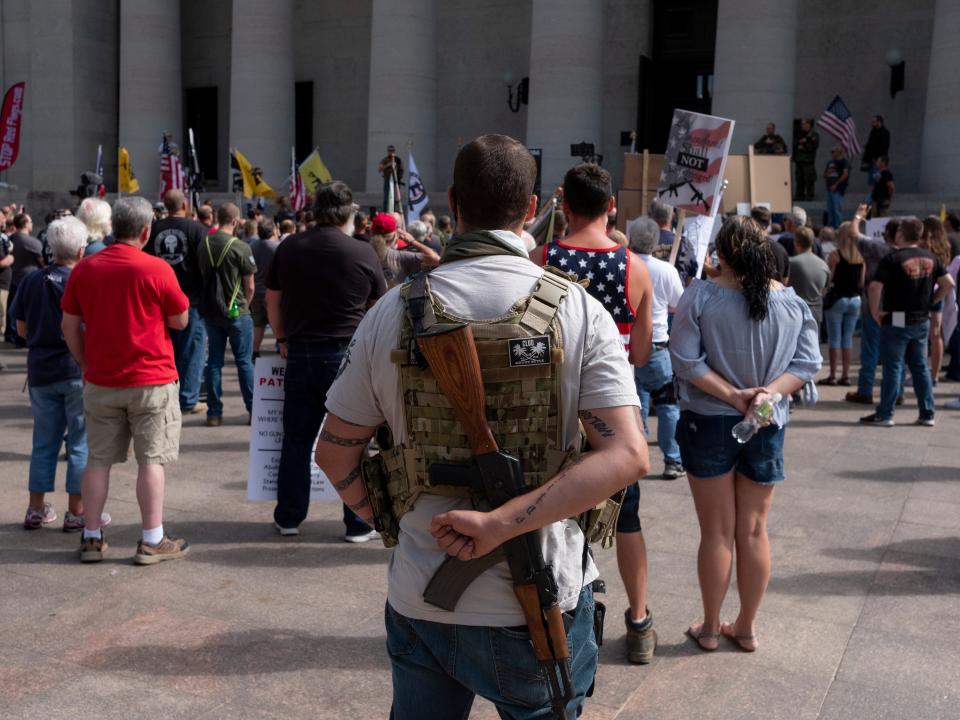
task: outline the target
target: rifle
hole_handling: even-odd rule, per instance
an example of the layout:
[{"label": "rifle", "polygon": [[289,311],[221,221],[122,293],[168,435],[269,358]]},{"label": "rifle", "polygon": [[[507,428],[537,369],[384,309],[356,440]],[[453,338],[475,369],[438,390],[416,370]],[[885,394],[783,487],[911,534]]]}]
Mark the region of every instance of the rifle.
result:
[{"label": "rifle", "polygon": [[[466,434],[474,457],[471,465],[433,463],[429,469],[431,484],[468,485],[485,498],[493,509],[530,490],[524,483],[520,459],[500,450],[486,419],[484,387],[479,359],[470,325],[437,324],[416,336],[416,342]],[[551,702],[556,719],[567,720],[566,706],[574,697],[565,627],[557,599],[558,589],[552,567],[544,562],[538,529],[507,541],[502,545],[514,584],[514,591],[523,611],[536,659],[545,666],[550,686]],[[464,563],[449,556],[435,578],[446,569]],[[431,587],[423,596],[428,603]]]}]

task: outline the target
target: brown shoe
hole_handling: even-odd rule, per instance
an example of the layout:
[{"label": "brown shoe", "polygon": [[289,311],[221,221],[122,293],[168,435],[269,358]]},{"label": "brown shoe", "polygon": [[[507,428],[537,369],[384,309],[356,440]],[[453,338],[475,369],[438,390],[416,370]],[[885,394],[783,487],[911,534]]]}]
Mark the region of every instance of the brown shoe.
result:
[{"label": "brown shoe", "polygon": [[222,426],[223,422],[222,416],[207,416],[206,421],[206,426],[211,427],[217,427]]},{"label": "brown shoe", "polygon": [[165,535],[160,543],[154,546],[147,544],[142,541],[138,542],[137,551],[134,557],[134,563],[140,565],[151,565],[167,560],[177,559],[185,556],[189,550],[189,546],[186,540]]},{"label": "brown shoe", "polygon": [[846,393],[845,400],[848,402],[860,404],[870,405],[874,404],[872,396],[853,391]]},{"label": "brown shoe", "polygon": [[194,415],[203,413],[207,413],[208,408],[207,404],[202,402],[198,402],[191,408],[182,410],[182,415]]},{"label": "brown shoe", "polygon": [[80,552],[80,562],[87,563],[100,562],[103,558],[103,553],[108,547],[103,531],[101,530],[101,538],[83,538],[81,535]]}]

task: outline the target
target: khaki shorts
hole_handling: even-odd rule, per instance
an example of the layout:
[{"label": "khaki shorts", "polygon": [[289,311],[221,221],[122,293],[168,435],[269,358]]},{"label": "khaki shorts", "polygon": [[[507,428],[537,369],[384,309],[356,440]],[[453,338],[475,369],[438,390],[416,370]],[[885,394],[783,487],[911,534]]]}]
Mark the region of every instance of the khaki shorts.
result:
[{"label": "khaki shorts", "polygon": [[126,462],[131,438],[138,464],[165,464],[178,460],[181,422],[177,383],[126,388],[110,388],[88,383],[84,387],[83,396],[90,464],[102,466]]},{"label": "khaki shorts", "polygon": [[265,297],[255,297],[251,300],[249,309],[251,314],[254,327],[266,327],[268,323],[268,318],[267,309],[265,301]]}]

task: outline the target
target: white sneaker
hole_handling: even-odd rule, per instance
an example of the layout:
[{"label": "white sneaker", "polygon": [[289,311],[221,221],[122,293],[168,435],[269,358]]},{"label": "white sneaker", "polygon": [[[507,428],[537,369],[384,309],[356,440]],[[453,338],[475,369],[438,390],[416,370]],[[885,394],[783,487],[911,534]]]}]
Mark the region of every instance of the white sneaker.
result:
[{"label": "white sneaker", "polygon": [[285,527],[281,526],[274,520],[274,526],[281,536],[299,536],[299,527]]},{"label": "white sneaker", "polygon": [[944,408],[954,410],[960,410],[960,398],[956,398],[958,399],[951,400],[944,403],[943,406]]},{"label": "white sneaker", "polygon": [[374,539],[379,538],[379,533],[374,529],[369,530],[371,531],[360,534],[345,534],[344,539],[346,542],[355,543],[364,543]]}]

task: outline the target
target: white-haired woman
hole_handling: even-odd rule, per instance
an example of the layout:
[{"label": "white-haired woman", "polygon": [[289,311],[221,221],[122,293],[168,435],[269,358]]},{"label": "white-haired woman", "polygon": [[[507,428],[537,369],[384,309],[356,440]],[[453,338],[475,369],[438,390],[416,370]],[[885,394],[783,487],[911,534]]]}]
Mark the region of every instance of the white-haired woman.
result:
[{"label": "white-haired woman", "polygon": [[85,225],[87,233],[86,248],[84,257],[92,255],[102,250],[107,246],[103,240],[112,234],[111,213],[111,206],[106,202],[97,198],[86,198],[81,203],[76,214],[77,218]]},{"label": "white-haired woman", "polygon": [[88,453],[83,408],[81,370],[69,351],[61,331],[62,312],[60,303],[71,269],[84,257],[89,229],[76,217],[66,217],[50,223],[46,236],[53,253],[53,263],[40,271],[27,275],[21,283],[12,308],[18,332],[28,342],[27,373],[31,406],[34,418],[33,440],[28,480],[29,502],[24,521],[25,529],[36,529],[53,522],[57,516],[51,503],[45,501],[46,494],[54,491],[58,456],[65,432],[67,445],[66,489],[68,494],[68,509],[64,518],[63,531],[78,532],[84,527],[81,493],[81,479],[87,464]]}]

